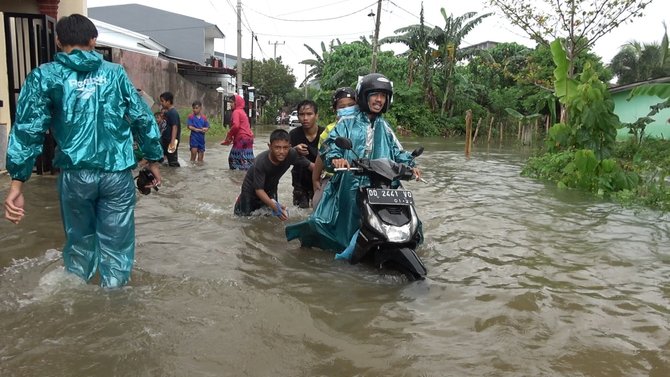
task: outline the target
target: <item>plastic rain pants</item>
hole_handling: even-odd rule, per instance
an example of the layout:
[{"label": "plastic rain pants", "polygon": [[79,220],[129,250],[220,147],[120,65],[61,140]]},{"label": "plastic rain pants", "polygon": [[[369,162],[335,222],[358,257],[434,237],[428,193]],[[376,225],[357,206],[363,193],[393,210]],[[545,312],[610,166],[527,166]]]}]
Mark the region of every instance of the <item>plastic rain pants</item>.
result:
[{"label": "plastic rain pants", "polygon": [[66,270],[79,276],[87,282],[100,270],[100,286],[105,287],[121,287],[129,281],[134,259],[135,240],[134,211],[136,200],[133,176],[130,169],[118,172],[108,172],[97,170],[83,169],[81,170],[63,170],[59,176],[58,183],[61,206],[61,214],[66,237],[66,243],[63,249],[63,257]]}]

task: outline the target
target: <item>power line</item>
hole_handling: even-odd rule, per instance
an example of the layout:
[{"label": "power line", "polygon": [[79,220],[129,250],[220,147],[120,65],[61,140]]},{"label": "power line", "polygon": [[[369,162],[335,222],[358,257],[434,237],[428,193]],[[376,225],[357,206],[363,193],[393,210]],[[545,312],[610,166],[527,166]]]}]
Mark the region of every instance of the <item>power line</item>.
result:
[{"label": "power line", "polygon": [[321,9],[326,8],[330,6],[335,6],[342,7],[342,4],[349,2],[354,0],[346,0],[342,1],[336,1],[332,3],[323,5],[320,5],[310,8],[301,9],[297,11],[280,14],[277,16],[280,17],[295,14],[302,13],[317,9]]},{"label": "power line", "polygon": [[[284,35],[276,34],[256,33],[257,35],[269,37],[293,38],[309,39],[318,38],[322,38],[333,37],[333,34],[315,35],[308,35],[310,36],[302,35]],[[356,36],[363,35],[370,32],[368,31],[370,30],[343,34],[338,34],[337,37],[348,36]]]},{"label": "power line", "polygon": [[[230,1],[231,0],[226,0],[226,1],[229,5],[235,14],[237,14],[237,10],[235,6],[234,7]],[[246,25],[243,21],[242,23],[242,27],[243,25],[249,33],[253,32],[248,24],[248,19]]]},{"label": "power line", "polygon": [[[249,27],[250,27],[250,22],[249,22],[244,8],[242,8],[242,14],[244,17],[244,19]],[[252,31],[250,30],[249,30],[250,32]]]},{"label": "power line", "polygon": [[[393,1],[392,0],[388,0],[389,2],[390,3],[399,9],[412,16],[412,17],[417,19],[420,20],[420,16],[418,16],[415,14],[403,8],[398,5]],[[425,21],[425,18],[424,20],[424,25],[431,27],[435,27],[435,25],[433,25]]]},{"label": "power line", "polygon": [[261,46],[261,45],[258,40],[257,36],[259,35],[257,34],[255,34],[256,36],[255,40],[258,47],[264,59],[269,59],[269,57],[267,57]]},{"label": "power line", "polygon": [[358,10],[344,15],[326,18],[316,19],[285,19],[267,15],[263,13],[248,7],[247,8],[256,13],[265,17],[276,20],[280,21],[291,22],[316,22],[332,20],[338,19],[350,16],[365,10],[371,6],[376,4],[376,1]]}]

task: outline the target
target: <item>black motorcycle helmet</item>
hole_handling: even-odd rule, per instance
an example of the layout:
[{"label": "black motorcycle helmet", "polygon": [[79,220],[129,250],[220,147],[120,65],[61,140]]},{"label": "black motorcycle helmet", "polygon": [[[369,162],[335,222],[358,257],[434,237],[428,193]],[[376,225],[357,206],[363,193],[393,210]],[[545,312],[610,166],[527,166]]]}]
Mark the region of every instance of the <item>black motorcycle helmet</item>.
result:
[{"label": "black motorcycle helmet", "polygon": [[356,93],[353,88],[349,87],[342,87],[337,89],[336,89],[332,97],[332,105],[333,109],[336,109],[337,103],[337,101],[343,98],[351,98],[355,100],[356,98]]},{"label": "black motorcycle helmet", "polygon": [[361,111],[367,113],[371,112],[368,105],[368,96],[374,92],[381,92],[386,94],[387,98],[386,102],[380,113],[385,113],[389,108],[392,102],[393,96],[393,84],[388,78],[381,74],[377,73],[371,73],[361,78],[358,83],[357,88],[357,102]]}]

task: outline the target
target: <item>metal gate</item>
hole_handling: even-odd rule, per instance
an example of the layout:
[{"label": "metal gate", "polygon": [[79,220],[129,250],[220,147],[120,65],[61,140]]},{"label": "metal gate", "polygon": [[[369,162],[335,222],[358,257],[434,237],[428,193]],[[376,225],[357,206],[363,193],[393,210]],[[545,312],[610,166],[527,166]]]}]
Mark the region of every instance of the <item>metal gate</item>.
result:
[{"label": "metal gate", "polygon": [[[14,120],[18,97],[22,86],[29,72],[41,64],[51,61],[56,52],[55,25],[56,21],[51,17],[44,15],[13,13],[4,13],[6,55],[8,72],[9,105],[12,124]],[[42,155],[36,161],[36,174],[41,174],[46,171],[55,172],[52,162],[54,157],[55,143],[50,131],[46,136]]]}]

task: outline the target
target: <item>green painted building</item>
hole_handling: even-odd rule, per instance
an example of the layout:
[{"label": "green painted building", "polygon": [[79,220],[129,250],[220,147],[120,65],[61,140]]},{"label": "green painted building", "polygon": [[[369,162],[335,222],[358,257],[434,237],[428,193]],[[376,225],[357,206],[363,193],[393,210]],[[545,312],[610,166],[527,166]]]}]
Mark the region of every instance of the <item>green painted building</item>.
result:
[{"label": "green painted building", "polygon": [[[631,123],[642,117],[646,117],[651,110],[650,107],[664,101],[661,98],[653,96],[637,96],[628,100],[631,91],[637,87],[646,84],[670,83],[670,77],[656,79],[614,87],[610,88],[610,93],[615,104],[614,112],[618,115],[621,123]],[[670,108],[661,111],[653,117],[656,120],[648,125],[645,130],[645,134],[654,137],[666,139],[670,139]],[[618,131],[618,139],[625,139],[630,135],[627,128],[623,128]]]}]

